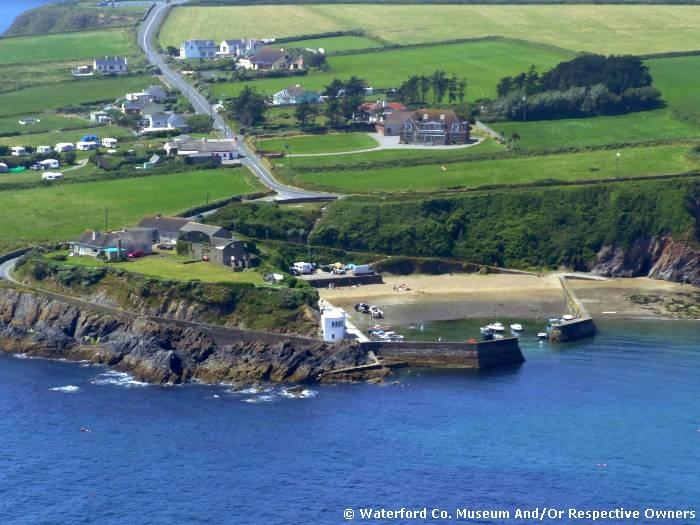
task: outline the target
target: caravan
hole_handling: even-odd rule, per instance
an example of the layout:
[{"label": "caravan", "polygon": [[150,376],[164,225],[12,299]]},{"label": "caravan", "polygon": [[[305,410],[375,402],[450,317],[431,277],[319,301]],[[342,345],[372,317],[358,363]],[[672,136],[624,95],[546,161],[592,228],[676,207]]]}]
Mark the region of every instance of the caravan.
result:
[{"label": "caravan", "polygon": [[59,180],[63,178],[63,174],[62,173],[54,172],[45,172],[42,176],[42,180],[47,181],[52,181]]}]

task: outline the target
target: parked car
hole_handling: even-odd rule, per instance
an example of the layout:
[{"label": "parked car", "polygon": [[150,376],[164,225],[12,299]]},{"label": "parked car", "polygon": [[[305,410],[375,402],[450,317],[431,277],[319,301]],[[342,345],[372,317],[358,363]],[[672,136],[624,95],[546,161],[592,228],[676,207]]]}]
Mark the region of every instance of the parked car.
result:
[{"label": "parked car", "polygon": [[144,256],[144,254],[142,250],[135,250],[135,251],[127,253],[127,258],[131,259],[140,258]]}]

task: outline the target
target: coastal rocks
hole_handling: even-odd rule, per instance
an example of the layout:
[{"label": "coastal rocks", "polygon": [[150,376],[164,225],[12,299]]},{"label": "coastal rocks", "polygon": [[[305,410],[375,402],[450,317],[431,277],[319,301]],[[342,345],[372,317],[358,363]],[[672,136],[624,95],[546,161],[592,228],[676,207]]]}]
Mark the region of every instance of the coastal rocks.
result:
[{"label": "coastal rocks", "polygon": [[[222,331],[165,322],[103,314],[59,300],[51,299],[39,294],[0,287],[0,349],[5,352],[26,353],[31,356],[77,360],[87,359],[94,363],[105,364],[131,374],[139,381],[163,384],[181,383],[195,379],[204,383],[265,381],[294,383],[322,381],[329,371],[368,364],[369,356],[358,344],[329,345],[314,339],[294,338],[286,339],[284,335],[266,334],[264,340],[238,337],[239,332]],[[357,380],[383,378],[389,370],[381,369],[334,377],[334,380]]]},{"label": "coastal rocks", "polygon": [[686,244],[675,241],[668,237],[649,237],[637,239],[627,250],[614,246],[605,246],[599,252],[594,266],[591,271],[596,274],[611,277],[635,277],[644,276],[656,279],[687,283],[700,287],[700,251]]}]

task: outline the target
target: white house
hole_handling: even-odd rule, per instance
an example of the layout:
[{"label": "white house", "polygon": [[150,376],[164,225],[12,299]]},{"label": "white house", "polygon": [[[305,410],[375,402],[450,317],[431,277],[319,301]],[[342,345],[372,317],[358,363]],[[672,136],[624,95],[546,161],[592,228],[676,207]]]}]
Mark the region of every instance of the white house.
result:
[{"label": "white house", "polygon": [[164,149],[169,156],[176,155],[188,157],[217,157],[222,161],[231,161],[240,157],[238,145],[234,139],[206,139],[196,140],[188,138],[184,140],[176,140],[165,144]]},{"label": "white house", "polygon": [[318,92],[306,90],[299,84],[295,84],[297,85],[288,87],[276,93],[272,97],[272,105],[288,105],[301,104],[302,102],[317,103],[321,101],[321,97]]},{"label": "white house", "polygon": [[14,156],[25,156],[26,154],[26,150],[24,147],[20,146],[15,146],[11,148],[11,155]]},{"label": "white house", "polygon": [[73,151],[75,150],[75,146],[71,143],[57,143],[54,148],[54,151],[58,153]]},{"label": "white house", "polygon": [[93,141],[89,141],[83,142],[81,141],[76,144],[76,149],[79,151],[87,151],[94,150],[98,148],[98,144],[97,143]]},{"label": "white house", "polygon": [[124,96],[126,100],[132,102],[141,101],[145,101],[145,103],[153,102],[155,99],[153,95],[147,93],[141,92],[135,93],[128,93]]},{"label": "white house", "polygon": [[62,173],[54,172],[45,172],[42,176],[42,180],[51,181],[58,180],[63,178],[63,174]]},{"label": "white house", "polygon": [[55,159],[47,159],[39,162],[38,162],[43,170],[50,169],[55,169],[60,167],[60,163],[59,160]]},{"label": "white house", "polygon": [[248,55],[253,52],[256,48],[261,47],[262,43],[255,39],[249,38],[251,39],[242,38],[244,39],[223,40],[219,45],[218,55],[228,57],[236,57]]},{"label": "white house", "polygon": [[345,339],[345,330],[346,312],[342,309],[331,306],[325,303],[321,307],[321,325],[323,337],[323,340],[327,342],[338,342]]},{"label": "white house", "polygon": [[116,57],[106,56],[104,57],[96,58],[93,63],[93,69],[103,74],[125,74],[128,70],[127,58],[121,57]]},{"label": "white house", "polygon": [[53,149],[49,146],[43,145],[36,147],[36,152],[39,154],[47,154],[51,152],[52,150]]},{"label": "white house", "polygon": [[116,138],[103,138],[101,142],[103,147],[109,148],[113,148],[117,147],[118,141]]},{"label": "white house", "polygon": [[219,48],[213,40],[188,40],[181,43],[179,59],[190,59],[211,58],[215,58]]}]

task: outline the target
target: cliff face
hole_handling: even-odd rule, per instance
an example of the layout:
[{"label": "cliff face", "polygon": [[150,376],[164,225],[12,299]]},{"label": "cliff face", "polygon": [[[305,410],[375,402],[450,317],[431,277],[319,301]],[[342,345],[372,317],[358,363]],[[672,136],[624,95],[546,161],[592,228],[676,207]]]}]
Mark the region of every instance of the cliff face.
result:
[{"label": "cliff face", "polygon": [[671,281],[689,283],[700,287],[700,251],[686,244],[675,241],[668,237],[649,237],[636,240],[627,251],[615,246],[606,246],[598,252],[596,262],[591,271],[599,275],[613,277],[635,277],[642,276]]},{"label": "cliff face", "polygon": [[[220,345],[207,333],[190,328],[138,319],[121,318],[85,310],[71,304],[28,292],[0,288],[0,350],[8,352],[23,352],[33,356],[74,360],[85,359],[131,373],[139,380],[154,383],[180,383],[195,379],[206,383],[263,381],[284,382],[319,382],[324,372],[368,363],[367,353],[355,344],[329,346],[320,341],[285,340],[281,335],[267,341],[237,341]],[[334,380],[375,378],[385,376],[386,370],[377,370],[359,374],[332,376]]]}]

